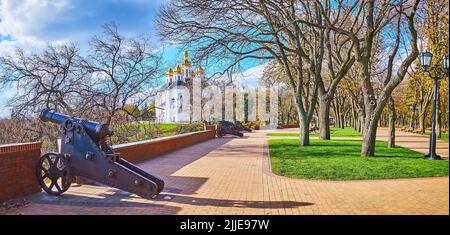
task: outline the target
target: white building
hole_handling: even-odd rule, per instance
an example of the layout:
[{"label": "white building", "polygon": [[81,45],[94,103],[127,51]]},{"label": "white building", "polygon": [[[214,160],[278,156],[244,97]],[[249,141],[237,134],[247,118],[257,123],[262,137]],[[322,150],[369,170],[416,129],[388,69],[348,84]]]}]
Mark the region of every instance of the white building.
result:
[{"label": "white building", "polygon": [[[192,104],[192,99],[193,91],[192,93],[193,81],[198,78],[202,84],[205,82],[205,71],[200,67],[194,70],[188,56],[188,52],[185,50],[182,65],[177,65],[174,69],[170,68],[166,73],[166,80],[164,85],[158,90],[156,101],[156,121],[163,123],[188,122],[192,119],[192,116],[190,104]],[[190,92],[185,92],[186,88]],[[183,95],[188,95],[188,97],[183,97]]]}]

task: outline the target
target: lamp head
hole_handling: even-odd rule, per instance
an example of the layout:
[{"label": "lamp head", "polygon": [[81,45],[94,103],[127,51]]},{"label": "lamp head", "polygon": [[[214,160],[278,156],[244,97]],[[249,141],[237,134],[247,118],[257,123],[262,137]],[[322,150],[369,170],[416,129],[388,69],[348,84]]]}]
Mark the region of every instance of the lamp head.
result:
[{"label": "lamp head", "polygon": [[443,67],[445,71],[447,74],[448,76],[449,70],[449,56],[447,55],[445,56],[443,56]]},{"label": "lamp head", "polygon": [[431,52],[427,51],[420,53],[420,61],[421,65],[425,71],[431,66],[433,55]]}]

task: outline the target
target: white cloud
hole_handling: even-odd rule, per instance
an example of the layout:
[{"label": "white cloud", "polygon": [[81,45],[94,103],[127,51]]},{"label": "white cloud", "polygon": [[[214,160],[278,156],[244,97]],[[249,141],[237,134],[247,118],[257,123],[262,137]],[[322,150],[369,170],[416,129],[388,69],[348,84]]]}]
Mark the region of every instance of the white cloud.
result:
[{"label": "white cloud", "polygon": [[49,23],[56,20],[58,16],[71,7],[68,0],[0,0],[0,34],[5,35],[11,35],[14,40],[12,41],[4,41],[0,42],[0,54],[2,53],[11,52],[16,47],[21,47],[30,50],[38,49],[43,47],[46,45],[46,41],[39,36],[40,31]]},{"label": "white cloud", "polygon": [[[66,10],[70,8],[69,0],[0,0],[0,34],[4,36],[11,36],[13,40],[6,40],[0,41],[0,55],[13,52],[16,47],[20,47],[26,50],[34,50],[44,48],[47,42],[39,36],[43,28],[49,23],[56,20],[58,16],[62,14]],[[17,93],[17,90],[11,84],[11,87],[0,90],[0,117],[6,117],[10,115],[10,110],[6,105],[7,101]],[[61,43],[64,40],[57,40],[48,43]]]}]

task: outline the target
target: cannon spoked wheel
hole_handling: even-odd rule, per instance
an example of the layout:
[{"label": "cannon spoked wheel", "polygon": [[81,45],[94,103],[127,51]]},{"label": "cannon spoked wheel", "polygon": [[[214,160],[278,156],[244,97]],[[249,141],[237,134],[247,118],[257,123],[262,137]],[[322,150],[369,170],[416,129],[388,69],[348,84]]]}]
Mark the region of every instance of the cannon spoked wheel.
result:
[{"label": "cannon spoked wheel", "polygon": [[36,174],[38,182],[42,189],[46,192],[51,195],[60,195],[68,190],[72,181],[70,173],[70,168],[67,163],[67,161],[60,154],[56,153],[49,153],[42,155],[36,166]]}]

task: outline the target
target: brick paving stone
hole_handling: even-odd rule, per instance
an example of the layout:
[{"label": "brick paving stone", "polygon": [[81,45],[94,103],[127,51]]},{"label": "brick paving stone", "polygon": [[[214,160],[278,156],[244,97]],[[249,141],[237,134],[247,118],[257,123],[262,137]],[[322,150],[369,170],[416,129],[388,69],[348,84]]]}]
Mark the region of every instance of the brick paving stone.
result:
[{"label": "brick paving stone", "polygon": [[[72,187],[60,197],[52,197],[44,193],[38,193],[25,197],[31,203],[25,207],[8,213],[15,214],[228,214],[259,214],[263,215],[292,214],[449,214],[449,177],[387,180],[337,181],[294,179],[278,176],[271,173],[267,145],[268,138],[263,130],[251,133],[246,133],[244,138],[227,137],[208,141],[173,152],[145,162],[139,165],[145,170],[162,177],[166,183],[166,188],[156,198],[149,200],[109,187],[86,185],[79,187]],[[399,132],[397,136],[398,144],[423,152],[427,145],[426,138],[408,133]],[[438,143],[438,153],[448,157],[448,145]],[[386,138],[386,130],[380,129],[379,139]]]}]

